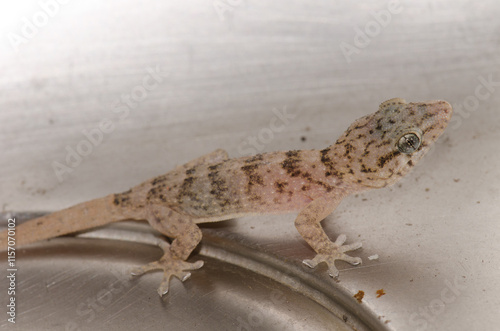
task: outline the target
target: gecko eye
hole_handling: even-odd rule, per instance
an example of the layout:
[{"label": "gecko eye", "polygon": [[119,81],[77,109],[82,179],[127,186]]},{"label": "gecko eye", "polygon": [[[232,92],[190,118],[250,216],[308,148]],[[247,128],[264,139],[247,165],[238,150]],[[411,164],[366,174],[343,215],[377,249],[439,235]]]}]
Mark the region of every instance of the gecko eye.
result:
[{"label": "gecko eye", "polygon": [[421,138],[422,134],[420,132],[412,131],[413,132],[408,132],[403,135],[398,141],[397,144],[398,150],[402,153],[406,154],[410,154],[414,152],[420,147],[421,143]]}]

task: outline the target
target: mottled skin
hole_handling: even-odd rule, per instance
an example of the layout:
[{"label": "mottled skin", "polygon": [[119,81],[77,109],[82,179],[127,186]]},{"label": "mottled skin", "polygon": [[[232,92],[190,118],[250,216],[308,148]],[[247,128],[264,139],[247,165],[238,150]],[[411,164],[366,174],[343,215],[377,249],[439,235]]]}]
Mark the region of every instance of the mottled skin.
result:
[{"label": "mottled skin", "polygon": [[[335,260],[343,260],[353,264],[360,264],[362,259],[349,256],[343,253],[361,247],[360,243],[342,246],[346,236],[340,235],[336,242],[331,242],[319,223],[334,210],[345,196],[372,188],[380,188],[393,184],[410,171],[442,133],[450,120],[452,112],[451,106],[445,101],[435,101],[420,103],[407,103],[402,99],[391,99],[381,104],[378,111],[355,121],[333,145],[322,150],[312,150],[276,152],[229,160],[226,151],[217,150],[120,194],[114,194],[41,217],[18,226],[16,236],[17,246],[126,219],[147,220],[151,226],[165,235],[174,239],[171,245],[162,244],[165,254],[160,260],[134,270],[136,275],[155,269],[164,270],[164,278],[159,289],[160,296],[168,291],[170,278],[174,276],[185,281],[190,275],[189,270],[200,268],[203,262],[189,263],[185,261],[201,239],[202,235],[197,223],[220,221],[242,216],[272,213],[299,212],[294,224],[304,240],[318,253],[314,259],[303,262],[312,268],[321,262],[327,262],[330,276],[338,276],[338,271],[334,265]],[[0,247],[6,248],[6,231],[0,234]]]}]

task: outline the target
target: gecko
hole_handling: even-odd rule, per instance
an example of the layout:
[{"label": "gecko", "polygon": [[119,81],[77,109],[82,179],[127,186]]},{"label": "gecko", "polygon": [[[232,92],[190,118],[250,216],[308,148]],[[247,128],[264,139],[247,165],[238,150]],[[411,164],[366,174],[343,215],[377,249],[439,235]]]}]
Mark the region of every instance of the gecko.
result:
[{"label": "gecko", "polygon": [[[163,278],[158,289],[160,297],[168,292],[171,278],[175,277],[183,281],[190,277],[192,271],[202,267],[203,260],[192,263],[185,261],[203,238],[199,223],[216,222],[251,215],[291,213],[296,212],[295,225],[297,231],[316,253],[315,257],[302,261],[307,267],[314,268],[321,263],[326,263],[330,277],[338,277],[339,273],[334,261],[341,260],[356,265],[362,263],[361,258],[344,254],[362,247],[361,242],[344,245],[347,236],[341,234],[333,242],[321,227],[321,221],[334,211],[345,196],[368,190],[392,185],[408,173],[425,154],[444,131],[452,116],[452,107],[447,101],[435,101],[408,103],[402,98],[394,98],[381,103],[378,110],[353,122],[343,134],[330,146],[320,150],[296,150],[266,153],[230,159],[224,150],[218,149],[119,194],[112,194],[86,202],[26,222],[16,227],[16,247],[38,241],[93,228],[124,220],[145,220],[160,233],[172,239],[171,243],[158,243],[165,253],[160,259],[132,270],[132,275],[138,276],[153,270],[163,271]],[[7,250],[7,230],[0,233],[0,250]]]}]

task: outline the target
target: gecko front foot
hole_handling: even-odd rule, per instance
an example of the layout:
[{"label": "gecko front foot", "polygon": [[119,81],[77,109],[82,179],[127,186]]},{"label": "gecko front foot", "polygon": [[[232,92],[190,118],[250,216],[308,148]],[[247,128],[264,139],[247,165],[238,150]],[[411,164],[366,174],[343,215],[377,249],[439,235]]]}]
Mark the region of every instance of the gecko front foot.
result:
[{"label": "gecko front foot", "polygon": [[329,268],[328,274],[332,277],[338,277],[339,273],[338,269],[335,266],[335,261],[340,260],[345,261],[353,265],[357,265],[362,262],[361,258],[357,257],[352,257],[345,254],[345,252],[358,249],[363,246],[361,242],[355,243],[348,245],[343,245],[346,240],[346,236],[342,234],[338,236],[337,240],[333,243],[323,252],[319,253],[312,259],[308,259],[303,261],[304,264],[311,268],[315,268],[318,264],[322,262],[326,262]]},{"label": "gecko front foot", "polygon": [[131,272],[132,276],[140,276],[147,272],[157,270],[163,270],[164,274],[158,290],[159,295],[162,296],[168,293],[170,280],[174,276],[183,282],[188,279],[191,275],[189,271],[198,269],[203,266],[203,261],[198,261],[194,263],[190,263],[176,258],[171,255],[170,251],[166,250],[164,255],[160,260],[152,262],[146,265],[132,269]]}]

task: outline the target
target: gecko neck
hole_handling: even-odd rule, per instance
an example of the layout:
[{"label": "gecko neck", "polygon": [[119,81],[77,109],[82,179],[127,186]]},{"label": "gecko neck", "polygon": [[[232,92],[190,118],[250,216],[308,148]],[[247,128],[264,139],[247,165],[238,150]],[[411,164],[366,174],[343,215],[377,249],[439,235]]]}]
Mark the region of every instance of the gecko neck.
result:
[{"label": "gecko neck", "polygon": [[383,180],[379,180],[376,173],[372,170],[365,167],[362,158],[355,155],[353,152],[354,147],[343,143],[343,142],[340,138],[336,143],[320,151],[321,162],[325,165],[327,175],[335,176],[348,184],[347,186],[352,188],[353,191],[361,191],[366,189],[383,187],[387,185]]},{"label": "gecko neck", "polygon": [[334,177],[343,181],[352,182],[352,178],[353,172],[349,163],[352,161],[346,157],[344,157],[338,149],[336,143],[324,149],[319,151],[320,162],[324,165],[325,169],[325,177]]}]

